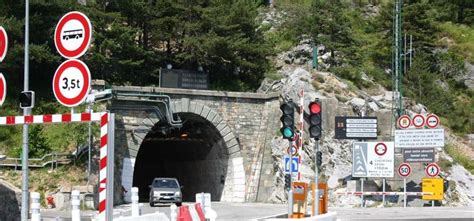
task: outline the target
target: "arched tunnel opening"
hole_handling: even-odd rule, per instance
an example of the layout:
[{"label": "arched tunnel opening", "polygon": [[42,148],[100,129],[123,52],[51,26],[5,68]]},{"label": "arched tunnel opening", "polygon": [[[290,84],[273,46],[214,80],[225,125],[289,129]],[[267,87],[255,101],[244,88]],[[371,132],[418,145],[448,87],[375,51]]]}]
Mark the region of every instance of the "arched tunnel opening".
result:
[{"label": "arched tunnel opening", "polygon": [[224,188],[228,166],[228,155],[227,148],[222,136],[213,124],[201,116],[191,113],[180,113],[179,116],[183,123],[182,128],[175,128],[165,132],[162,127],[156,127],[159,123],[147,134],[142,143],[136,158],[133,177],[133,186],[139,187],[139,193],[140,201],[145,202],[149,201],[149,186],[155,177],[166,177],[177,178],[182,187],[183,201],[186,202],[195,201],[195,194],[203,192],[207,193],[211,193],[211,200],[216,201],[220,201]]}]

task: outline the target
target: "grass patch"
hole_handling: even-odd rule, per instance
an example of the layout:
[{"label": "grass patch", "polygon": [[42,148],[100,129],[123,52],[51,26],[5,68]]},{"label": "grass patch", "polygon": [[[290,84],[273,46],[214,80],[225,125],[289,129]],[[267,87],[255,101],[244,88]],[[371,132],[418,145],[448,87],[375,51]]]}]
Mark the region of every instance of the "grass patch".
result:
[{"label": "grass patch", "polygon": [[454,24],[450,22],[446,22],[439,25],[441,38],[446,37],[453,40],[456,43],[452,45],[448,45],[452,51],[458,53],[463,57],[467,58],[469,62],[474,63],[474,28],[470,27],[466,25],[458,24]]},{"label": "grass patch", "polygon": [[450,145],[446,145],[445,150],[453,159],[455,163],[457,163],[461,165],[472,174],[474,174],[474,160],[471,159],[465,155],[458,149],[454,146]]}]

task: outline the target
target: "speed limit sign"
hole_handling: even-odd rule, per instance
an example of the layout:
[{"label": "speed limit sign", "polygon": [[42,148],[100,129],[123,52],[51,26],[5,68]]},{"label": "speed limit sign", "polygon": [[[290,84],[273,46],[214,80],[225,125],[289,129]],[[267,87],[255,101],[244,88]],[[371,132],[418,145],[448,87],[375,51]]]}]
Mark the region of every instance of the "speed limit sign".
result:
[{"label": "speed limit sign", "polygon": [[401,177],[405,177],[409,176],[409,175],[411,172],[411,168],[409,164],[407,163],[403,163],[399,165],[398,172]]},{"label": "speed limit sign", "polygon": [[59,66],[54,76],[52,85],[54,94],[57,100],[63,105],[69,107],[73,107],[77,106],[82,103],[85,99],[90,89],[91,77],[90,72],[86,64],[81,61],[76,59],[72,59],[64,62]]}]

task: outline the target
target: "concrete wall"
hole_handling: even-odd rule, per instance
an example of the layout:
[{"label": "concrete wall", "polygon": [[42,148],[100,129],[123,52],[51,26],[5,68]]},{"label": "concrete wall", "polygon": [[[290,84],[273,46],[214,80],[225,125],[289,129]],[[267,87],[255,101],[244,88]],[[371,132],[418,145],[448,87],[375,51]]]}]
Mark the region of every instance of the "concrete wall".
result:
[{"label": "concrete wall", "polygon": [[[227,172],[224,190],[220,201],[256,201],[257,191],[263,192],[257,198],[266,198],[271,192],[273,185],[272,163],[270,153],[270,140],[279,133],[279,98],[277,94],[271,95],[252,93],[225,92],[213,91],[178,89],[146,87],[121,87],[113,87],[113,91],[120,91],[161,94],[165,94],[171,97],[171,109],[176,113],[194,113],[206,119],[214,125],[224,139],[229,155]],[[139,147],[149,128],[159,121],[150,111],[119,110],[119,106],[124,104],[137,105],[151,105],[146,102],[136,102],[118,98],[112,102],[111,109],[116,113],[116,154],[115,169],[116,188],[120,186],[122,175],[122,162],[124,158],[134,158],[138,152]],[[119,194],[116,198],[123,198]],[[267,179],[272,179],[268,183]]]},{"label": "concrete wall", "polygon": [[20,216],[21,194],[21,190],[17,188],[3,180],[0,179],[0,198],[1,196],[0,205],[0,221],[15,221],[20,220]]}]

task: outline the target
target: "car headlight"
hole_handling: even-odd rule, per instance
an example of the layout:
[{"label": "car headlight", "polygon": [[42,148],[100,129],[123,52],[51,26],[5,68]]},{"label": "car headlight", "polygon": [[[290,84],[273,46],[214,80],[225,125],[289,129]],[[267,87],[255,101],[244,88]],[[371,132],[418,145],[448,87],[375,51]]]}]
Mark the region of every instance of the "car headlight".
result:
[{"label": "car headlight", "polygon": [[155,196],[159,196],[160,194],[160,192],[158,191],[153,191],[153,195]]},{"label": "car headlight", "polygon": [[181,196],[181,192],[175,192],[175,194],[173,194],[177,197],[180,197]]}]

